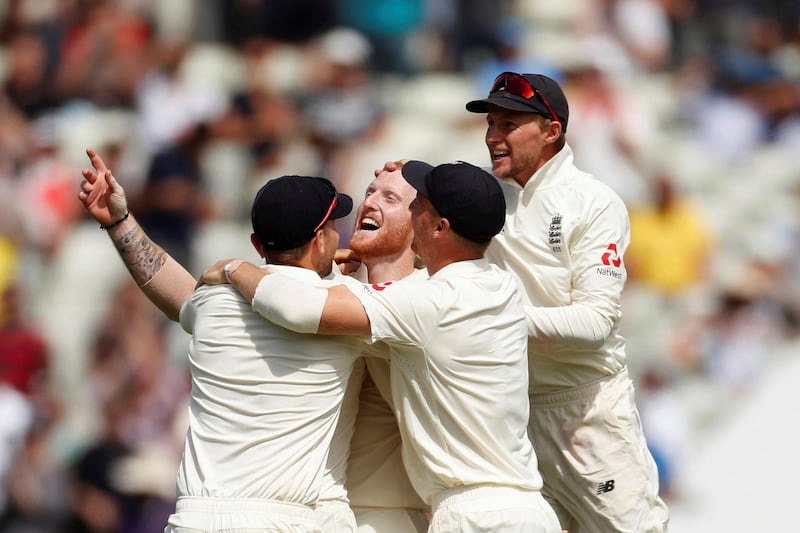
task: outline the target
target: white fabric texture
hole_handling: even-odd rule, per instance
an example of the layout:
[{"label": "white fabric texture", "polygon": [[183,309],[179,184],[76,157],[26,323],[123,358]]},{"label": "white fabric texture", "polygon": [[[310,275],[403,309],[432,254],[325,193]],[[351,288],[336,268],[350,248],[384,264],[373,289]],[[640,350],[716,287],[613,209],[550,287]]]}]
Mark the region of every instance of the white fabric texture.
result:
[{"label": "white fabric texture", "polygon": [[[189,410],[190,423],[178,476],[178,495],[209,498],[256,498],[311,505],[317,501],[329,446],[338,417],[345,388],[358,354],[358,341],[344,337],[326,337],[294,333],[272,324],[250,309],[250,305],[228,285],[200,287],[182,308],[180,318],[184,329],[193,333],[189,351],[189,361],[193,384]],[[268,270],[317,286],[329,284],[309,269],[269,266]]]},{"label": "white fabric texture", "polygon": [[414,487],[426,503],[430,503],[438,492],[457,486],[487,483],[537,490],[542,486],[535,455],[525,430],[529,412],[527,395],[526,358],[527,331],[520,299],[512,277],[484,260],[453,262],[426,281],[407,280],[370,286],[357,293],[371,320],[373,341],[385,340],[392,347],[391,362],[392,392],[403,441],[403,460]]},{"label": "white fabric texture", "polygon": [[609,187],[574,166],[572,152],[568,145],[533,175],[524,188],[512,180],[500,180],[508,207],[505,228],[493,241],[487,253],[490,261],[513,273],[520,284],[530,331],[530,391],[546,392],[575,386],[618,373],[625,365],[624,341],[619,331],[621,316],[620,298],[627,276],[623,257],[630,240],[630,226],[626,206]]}]

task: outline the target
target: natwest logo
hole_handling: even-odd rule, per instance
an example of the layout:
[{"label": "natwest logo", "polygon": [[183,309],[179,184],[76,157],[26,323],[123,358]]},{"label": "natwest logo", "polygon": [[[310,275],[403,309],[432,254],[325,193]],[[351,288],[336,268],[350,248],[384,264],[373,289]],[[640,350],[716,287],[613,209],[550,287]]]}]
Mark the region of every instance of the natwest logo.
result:
[{"label": "natwest logo", "polygon": [[619,267],[621,265],[622,261],[621,257],[619,257],[617,247],[618,246],[614,243],[608,245],[606,252],[602,255],[601,259],[603,264],[609,266]]}]

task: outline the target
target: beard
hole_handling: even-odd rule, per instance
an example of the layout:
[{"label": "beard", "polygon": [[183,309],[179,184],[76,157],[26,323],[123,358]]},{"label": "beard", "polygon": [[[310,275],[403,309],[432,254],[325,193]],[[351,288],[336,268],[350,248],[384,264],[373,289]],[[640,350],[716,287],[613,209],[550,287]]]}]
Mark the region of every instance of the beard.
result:
[{"label": "beard", "polygon": [[349,248],[363,261],[370,258],[389,256],[399,253],[406,249],[410,244],[413,231],[410,221],[407,223],[392,227],[383,227],[375,231],[371,231],[357,230],[352,236],[349,243]]}]

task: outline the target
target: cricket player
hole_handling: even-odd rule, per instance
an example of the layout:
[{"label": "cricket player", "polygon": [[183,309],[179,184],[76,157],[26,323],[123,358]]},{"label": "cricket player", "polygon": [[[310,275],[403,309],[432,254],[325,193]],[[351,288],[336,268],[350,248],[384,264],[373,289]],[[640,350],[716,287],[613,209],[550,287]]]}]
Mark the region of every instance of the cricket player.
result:
[{"label": "cricket player", "polygon": [[493,236],[503,228],[506,208],[502,192],[494,177],[466,162],[434,167],[421,162],[408,162],[402,169],[403,176],[418,192],[411,208],[414,237],[412,247],[425,263],[431,278],[370,285],[354,292],[347,287],[317,288],[277,275],[266,275],[253,265],[239,262],[235,270],[220,262],[205,271],[201,279],[207,283],[231,282],[269,320],[299,332],[363,336],[373,342],[383,341],[391,346],[391,393],[402,435],[404,464],[415,489],[433,509],[430,532],[491,531],[561,532],[557,518],[540,493],[541,481],[533,448],[527,436],[527,327],[521,301],[512,275],[489,265],[483,255]]},{"label": "cricket player", "polygon": [[[400,437],[391,403],[387,346],[378,343],[361,348],[384,355],[357,362],[351,375],[322,481],[320,500],[315,507],[317,518],[326,532],[349,533],[357,528],[359,532],[413,533],[428,530],[427,512],[429,508],[415,492],[404,470],[400,456]],[[148,237],[132,216],[128,219],[124,190],[116,181],[99,156],[90,148],[87,153],[94,168],[84,170],[86,192],[79,194],[89,212],[102,226],[126,218],[107,231],[131,274],[148,297],[171,319],[177,320],[179,310],[195,288],[196,280]],[[396,172],[384,172],[369,185],[360,208],[350,244],[353,254],[363,264],[355,276],[374,283],[407,277],[427,276],[425,270],[415,268],[415,254],[411,249],[412,231],[408,207],[417,192]],[[357,453],[351,454],[351,437]],[[352,503],[348,494],[351,486],[353,490]],[[349,509],[351,502],[356,515]]]},{"label": "cricket player", "polygon": [[574,167],[572,151],[565,139],[569,115],[568,101],[558,83],[544,75],[506,72],[497,77],[486,98],[466,103],[467,111],[486,114],[487,126],[485,138],[494,174],[498,179],[509,207],[503,232],[495,237],[487,253],[489,260],[513,274],[521,288],[530,335],[528,345],[531,413],[530,430],[544,479],[544,493],[569,533],[593,533],[666,532],[668,511],[658,494],[657,470],[645,442],[626,363],[625,342],[620,332],[621,307],[620,300],[626,277],[624,254],[631,238],[627,207],[607,185]]},{"label": "cricket player", "polygon": [[[165,528],[166,533],[197,531],[254,531],[322,532],[314,511],[345,389],[359,353],[357,340],[346,337],[327,339],[318,336],[297,334],[263,320],[237,292],[222,287],[201,286],[182,306],[178,317],[183,328],[192,335],[188,355],[192,384],[186,440],[177,478],[177,505]],[[285,176],[272,180],[260,189],[253,202],[251,242],[260,256],[267,258],[265,269],[324,288],[339,239],[334,221],[350,213],[353,201],[321,177]],[[105,230],[130,221],[129,213],[105,225]],[[80,194],[85,201],[93,192],[88,179]]]},{"label": "cricket player", "polygon": [[[346,486],[351,508],[354,512],[359,533],[421,533],[428,530],[427,513],[431,507],[424,503],[411,484],[402,462],[401,451],[402,442],[394,411],[390,380],[389,346],[384,343],[362,344],[367,371],[362,380],[352,438],[349,442],[349,453],[346,474]],[[404,180],[400,171],[380,172],[368,186],[358,212],[349,244],[353,256],[362,266],[352,275],[357,279],[373,284],[402,279],[424,279],[428,276],[425,268],[415,268],[416,255],[411,246],[413,239],[410,205],[416,196],[416,190]]]}]

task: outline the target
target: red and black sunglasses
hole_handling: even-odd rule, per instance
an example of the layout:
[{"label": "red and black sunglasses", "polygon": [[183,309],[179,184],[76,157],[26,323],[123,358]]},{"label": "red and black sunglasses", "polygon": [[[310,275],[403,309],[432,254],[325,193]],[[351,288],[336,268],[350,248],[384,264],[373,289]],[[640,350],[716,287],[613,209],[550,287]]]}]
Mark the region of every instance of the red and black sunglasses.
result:
[{"label": "red and black sunglasses", "polygon": [[333,197],[331,202],[323,218],[319,224],[314,228],[314,233],[320,230],[330,219],[338,203],[338,195],[333,185],[327,180],[323,179],[322,181],[325,183],[327,190],[331,193]]},{"label": "red and black sunglasses", "polygon": [[518,96],[528,100],[535,97],[545,106],[550,114],[553,121],[561,123],[549,102],[541,92],[534,88],[526,78],[519,74],[511,72],[502,72],[495,80],[490,90],[490,94],[498,91],[505,91],[516,96]]}]

